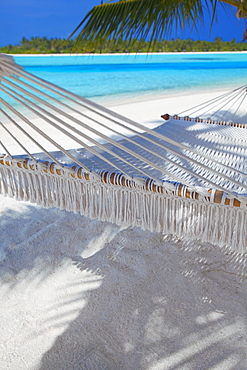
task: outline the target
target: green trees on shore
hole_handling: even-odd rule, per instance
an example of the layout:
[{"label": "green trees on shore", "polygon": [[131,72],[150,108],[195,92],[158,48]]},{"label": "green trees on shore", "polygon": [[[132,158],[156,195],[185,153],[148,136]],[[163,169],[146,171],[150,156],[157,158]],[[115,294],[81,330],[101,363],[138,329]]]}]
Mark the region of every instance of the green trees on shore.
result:
[{"label": "green trees on shore", "polygon": [[[1,53],[21,54],[60,53],[71,53],[75,52],[84,53],[128,53],[147,52],[150,46],[148,41],[134,39],[131,44],[127,41],[121,39],[115,40],[110,40],[102,41],[98,46],[94,46],[90,43],[85,42],[79,49],[75,49],[75,40],[66,40],[58,38],[34,37],[28,40],[24,36],[18,45],[9,45],[0,48]],[[225,42],[217,36],[213,42],[202,40],[196,40],[194,41],[190,39],[182,40],[178,38],[170,41],[164,40],[159,41],[155,40],[152,52],[196,52],[219,51],[247,51],[247,44],[241,43],[237,43],[234,38],[230,41]]]}]

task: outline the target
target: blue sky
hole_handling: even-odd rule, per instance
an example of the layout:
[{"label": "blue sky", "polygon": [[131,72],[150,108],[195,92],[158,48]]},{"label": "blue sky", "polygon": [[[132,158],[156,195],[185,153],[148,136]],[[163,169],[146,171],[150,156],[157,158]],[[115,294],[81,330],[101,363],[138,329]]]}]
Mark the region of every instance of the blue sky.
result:
[{"label": "blue sky", "polygon": [[[0,11],[0,46],[4,46],[8,44],[18,44],[22,37],[29,38],[33,36],[66,38],[79,23],[88,11],[95,5],[99,4],[101,0],[1,0]],[[215,25],[210,34],[209,29],[209,20],[205,20],[204,25],[199,26],[200,30],[199,34],[194,31],[187,29],[182,33],[175,35],[181,38],[187,38],[213,40],[215,36],[221,37],[226,41],[230,40],[234,37],[237,41],[241,41],[244,30],[244,26],[243,21],[239,22],[236,18],[234,12],[228,14],[219,9],[218,12],[218,21]]]}]

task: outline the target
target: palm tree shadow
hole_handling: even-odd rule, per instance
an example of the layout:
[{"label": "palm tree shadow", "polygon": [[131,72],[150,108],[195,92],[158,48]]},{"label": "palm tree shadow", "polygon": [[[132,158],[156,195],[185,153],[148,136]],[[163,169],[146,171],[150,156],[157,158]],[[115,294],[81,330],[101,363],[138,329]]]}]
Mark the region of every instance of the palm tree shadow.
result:
[{"label": "palm tree shadow", "polygon": [[[21,275],[24,270],[29,273],[32,271],[33,277],[37,278],[40,285],[44,282],[52,271],[60,266],[65,260],[71,260],[71,256],[80,254],[84,251],[90,243],[93,244],[96,238],[98,232],[104,242],[119,227],[105,223],[101,223],[96,220],[90,220],[86,217],[70,212],[60,210],[55,208],[45,209],[39,206],[26,202],[18,202],[7,197],[0,196],[1,202],[1,213],[0,222],[1,234],[0,251],[1,263],[0,276],[3,280],[8,274],[8,282],[12,288],[19,283],[15,277]],[[107,231],[107,226],[110,231]]]},{"label": "palm tree shadow", "polygon": [[[205,369],[230,362],[239,368],[245,364],[245,352],[237,340],[244,334],[241,309],[245,306],[246,296],[246,255],[240,255],[229,250],[217,250],[211,245],[204,245],[178,240],[166,240],[159,234],[144,233],[135,227],[134,229],[121,231],[102,249],[91,256],[83,259],[79,256],[74,258],[81,274],[90,273],[92,279],[99,278],[101,282],[98,287],[89,292],[87,303],[76,318],[56,340],[53,346],[43,357],[40,369],[62,369],[64,363],[75,369],[154,369],[158,368],[177,369],[186,366],[194,368],[203,363]],[[51,315],[44,327],[52,327],[54,320],[59,326],[59,317]],[[238,289],[238,301],[232,302]],[[67,303],[73,300],[73,295],[68,295]]]}]

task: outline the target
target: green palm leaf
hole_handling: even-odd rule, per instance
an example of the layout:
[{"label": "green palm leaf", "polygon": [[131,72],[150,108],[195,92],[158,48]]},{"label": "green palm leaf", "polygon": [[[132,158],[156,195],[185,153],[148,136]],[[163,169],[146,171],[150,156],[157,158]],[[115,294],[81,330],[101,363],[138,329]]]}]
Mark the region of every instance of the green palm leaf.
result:
[{"label": "green palm leaf", "polygon": [[77,48],[85,41],[90,41],[95,44],[99,44],[103,40],[109,38],[116,39],[121,38],[130,40],[137,38],[149,39],[151,44],[156,39],[158,40],[167,35],[174,29],[181,30],[184,26],[189,24],[194,27],[197,27],[198,23],[202,22],[205,12],[210,12],[213,21],[215,19],[216,9],[219,4],[233,7],[239,10],[237,15],[246,18],[247,0],[182,0],[122,0],[116,1],[110,0],[107,3],[94,7],[79,24],[70,36],[71,37],[80,30],[77,40]]}]

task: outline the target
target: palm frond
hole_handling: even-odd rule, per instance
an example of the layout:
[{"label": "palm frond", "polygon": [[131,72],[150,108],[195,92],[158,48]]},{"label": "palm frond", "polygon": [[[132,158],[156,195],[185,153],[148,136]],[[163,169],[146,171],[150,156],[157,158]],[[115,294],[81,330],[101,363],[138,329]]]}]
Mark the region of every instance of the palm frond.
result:
[{"label": "palm frond", "polygon": [[70,37],[80,30],[77,40],[76,47],[80,47],[85,41],[91,41],[92,44],[99,45],[102,40],[110,38],[115,39],[121,38],[126,40],[139,39],[149,39],[151,44],[155,39],[160,40],[162,37],[167,36],[175,29],[179,31],[189,24],[196,28],[198,21],[202,22],[205,12],[210,12],[213,21],[215,17],[217,5],[220,3],[228,4],[242,10],[247,0],[182,0],[121,0],[117,1],[111,0],[106,3],[95,7],[89,12],[72,33]]}]

